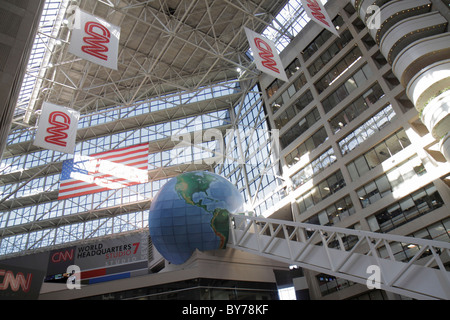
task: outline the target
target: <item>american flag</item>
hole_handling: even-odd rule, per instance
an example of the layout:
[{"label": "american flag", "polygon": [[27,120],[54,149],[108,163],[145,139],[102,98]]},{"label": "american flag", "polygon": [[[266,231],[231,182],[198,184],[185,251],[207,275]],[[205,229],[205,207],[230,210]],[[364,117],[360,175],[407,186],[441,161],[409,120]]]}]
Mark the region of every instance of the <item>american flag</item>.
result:
[{"label": "american flag", "polygon": [[148,143],[99,153],[88,156],[83,156],[77,155],[72,159],[64,161],[63,164],[58,199],[59,200],[105,191],[148,182]]}]

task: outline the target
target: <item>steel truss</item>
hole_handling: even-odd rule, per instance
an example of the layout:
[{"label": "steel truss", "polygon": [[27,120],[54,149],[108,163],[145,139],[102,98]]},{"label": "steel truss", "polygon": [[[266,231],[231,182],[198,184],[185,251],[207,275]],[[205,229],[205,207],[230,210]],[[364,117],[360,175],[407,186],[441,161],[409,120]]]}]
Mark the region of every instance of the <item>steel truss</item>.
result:
[{"label": "steel truss", "polygon": [[[446,242],[342,228],[239,215],[230,215],[230,233],[228,246],[233,248],[302,267],[306,269],[330,275],[417,299],[450,299],[450,272],[445,269],[444,263],[450,261],[450,244]],[[393,253],[393,247],[400,244],[406,244],[412,248],[417,248],[415,254],[407,261],[397,261]],[[379,277],[375,276],[375,270],[379,270]]]}]

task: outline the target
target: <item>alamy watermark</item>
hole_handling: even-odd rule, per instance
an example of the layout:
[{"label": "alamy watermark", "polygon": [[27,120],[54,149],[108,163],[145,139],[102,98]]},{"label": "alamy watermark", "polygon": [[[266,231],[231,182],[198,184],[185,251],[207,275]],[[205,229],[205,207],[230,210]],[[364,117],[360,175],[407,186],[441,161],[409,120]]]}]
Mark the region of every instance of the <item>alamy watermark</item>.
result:
[{"label": "alamy watermark", "polygon": [[366,284],[367,288],[371,290],[374,289],[380,289],[381,287],[381,268],[377,265],[369,265],[366,270],[366,273],[369,274],[368,279],[367,277]]},{"label": "alamy watermark", "polygon": [[67,267],[66,274],[67,278],[66,285],[69,290],[77,289],[81,289],[81,270],[79,266],[77,265],[71,265]]},{"label": "alamy watermark", "polygon": [[279,130],[249,129],[247,128],[229,129],[222,131],[216,128],[211,128],[201,132],[188,133],[171,136],[171,141],[176,143],[171,151],[173,157],[183,156],[183,151],[187,148],[194,147],[209,153],[211,157],[202,157],[192,156],[192,163],[197,164],[222,164],[228,161],[241,165],[242,164],[259,167],[264,163],[277,163],[279,159],[280,149]]},{"label": "alamy watermark", "polygon": [[381,18],[380,7],[376,5],[370,5],[366,10],[366,25],[369,30],[378,29],[382,28],[381,27]]}]

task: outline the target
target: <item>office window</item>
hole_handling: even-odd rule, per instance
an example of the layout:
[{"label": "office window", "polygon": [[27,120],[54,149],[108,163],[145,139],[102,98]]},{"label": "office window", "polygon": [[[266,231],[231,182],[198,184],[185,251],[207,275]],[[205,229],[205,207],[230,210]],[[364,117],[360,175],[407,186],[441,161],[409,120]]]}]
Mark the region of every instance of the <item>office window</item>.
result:
[{"label": "office window", "polygon": [[391,157],[411,144],[411,143],[404,130],[405,129],[401,129],[366,152],[347,165],[347,167],[351,176],[352,180],[354,180],[365,174],[367,172]]},{"label": "office window", "polygon": [[328,139],[325,128],[322,127],[286,156],[286,163],[288,167],[290,167],[299,161],[302,156],[312,151],[319,146]]},{"label": "office window", "polygon": [[288,107],[283,111],[280,112],[274,120],[275,126],[278,129],[280,129],[287,123],[297,114],[301,112],[313,99],[313,97],[309,89],[300,96],[292,105]]},{"label": "office window", "polygon": [[[336,79],[340,77],[357,61],[361,58],[362,54],[358,47],[354,47],[347,55],[334,66],[320,79],[314,84],[319,94],[331,85]],[[355,80],[358,81],[360,80],[364,81],[364,79],[360,79],[356,78]],[[324,66],[320,66],[321,69]]]},{"label": "office window", "polygon": [[390,122],[395,115],[395,112],[390,104],[383,109],[379,112],[370,118],[364,123],[346,136],[338,142],[342,156],[350,152],[366,140],[371,136],[382,129],[386,125]]},{"label": "office window", "polygon": [[294,189],[299,187],[308,181],[316,175],[321,172],[335,162],[337,158],[336,157],[333,148],[330,148],[312,161],[307,165],[292,176],[291,177],[293,184]]},{"label": "office window", "polygon": [[[427,172],[417,154],[401,164],[391,169],[381,176],[365,185],[356,191],[362,206],[366,207],[401,187],[405,183],[414,183],[414,180],[419,176]],[[402,206],[408,206],[408,203],[403,203]]]},{"label": "office window", "polygon": [[330,111],[337,105],[347,97],[352,92],[357,88],[365,84],[365,83],[372,75],[371,68],[366,64],[365,64],[351,76],[333,92],[323,100],[322,99],[322,104],[326,113]]},{"label": "office window", "polygon": [[296,199],[296,200],[300,213],[304,212],[318,203],[329,196],[335,193],[346,185],[345,181],[340,170],[338,170],[325,179],[321,181],[314,187],[306,192],[301,196]]},{"label": "office window", "polygon": [[[436,189],[433,182],[401,199],[397,202],[384,209],[379,211],[367,219],[372,231],[387,232],[417,218],[438,208],[443,205],[443,201],[439,193]],[[428,236],[423,237],[433,239],[441,237],[448,239],[448,233],[439,232],[434,234],[435,228],[430,228],[431,232]],[[447,228],[450,226],[447,221]]]},{"label": "office window", "polygon": [[309,112],[306,116],[301,119],[295,124],[288,129],[280,138],[281,147],[284,148],[287,146],[298,137],[302,134],[321,118],[317,109],[318,108],[314,108],[313,110]]},{"label": "office window", "polygon": [[342,198],[326,208],[318,213],[312,216],[304,222],[314,224],[331,226],[341,221],[347,217],[355,213],[356,212],[351,201],[350,196],[345,196],[347,197]]},{"label": "office window", "polygon": [[[318,51],[323,44],[333,35],[332,33],[325,29],[310,43],[307,46],[302,52],[302,56],[305,62],[306,61],[314,54],[314,53]],[[338,15],[333,20],[333,25],[341,27],[344,23],[342,17]]]}]

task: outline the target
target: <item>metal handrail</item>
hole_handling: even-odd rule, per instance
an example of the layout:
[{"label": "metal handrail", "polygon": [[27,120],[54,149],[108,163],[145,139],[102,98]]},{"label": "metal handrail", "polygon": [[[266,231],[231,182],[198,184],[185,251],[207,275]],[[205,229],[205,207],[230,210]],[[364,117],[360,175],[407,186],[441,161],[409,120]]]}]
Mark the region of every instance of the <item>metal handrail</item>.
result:
[{"label": "metal handrail", "polygon": [[[228,246],[291,264],[296,264],[304,268],[325,273],[363,284],[367,284],[368,278],[366,267],[376,265],[380,271],[380,277],[375,284],[378,288],[418,299],[450,299],[450,272],[445,269],[445,259],[450,259],[450,243],[439,241],[411,237],[335,227],[266,218],[233,214],[229,216],[230,222],[230,233]],[[393,254],[392,246],[399,243],[406,244],[418,250],[408,261],[398,261]],[[349,236],[355,237],[355,243],[347,247],[343,240]],[[429,279],[429,285],[422,286],[418,278]],[[379,248],[386,248],[387,256],[380,256]]]}]

